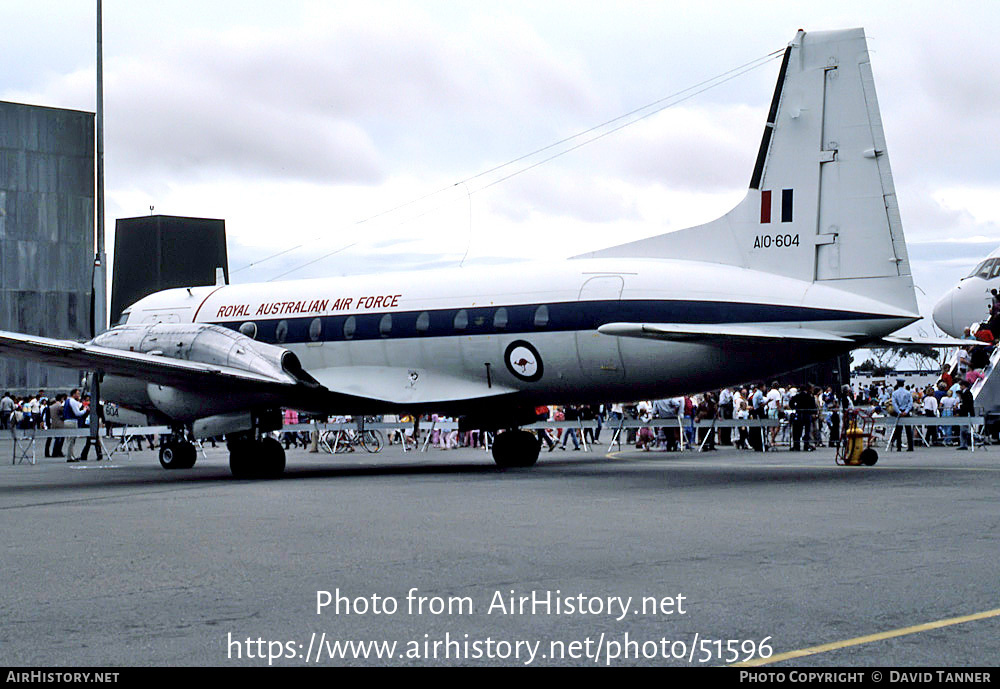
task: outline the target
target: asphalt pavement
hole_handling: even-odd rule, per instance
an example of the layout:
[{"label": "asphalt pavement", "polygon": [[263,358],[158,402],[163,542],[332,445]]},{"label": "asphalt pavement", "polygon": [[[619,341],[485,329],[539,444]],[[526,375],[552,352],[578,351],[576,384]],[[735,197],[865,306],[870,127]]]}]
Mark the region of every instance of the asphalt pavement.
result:
[{"label": "asphalt pavement", "polygon": [[164,471],[151,451],[74,464],[38,456],[36,465],[11,463],[13,447],[0,441],[0,512],[5,538],[0,578],[0,660],[12,666],[597,665],[724,665],[753,658],[773,666],[996,666],[1000,633],[1000,448],[961,453],[950,447],[882,454],[876,467],[838,467],[829,448],[810,453],[737,451],[660,453],[606,447],[544,453],[532,469],[500,470],[482,449],[401,453],[399,446],[335,456],[292,449],[284,477],[274,480],[233,480],[224,448],[207,448],[192,470]]}]

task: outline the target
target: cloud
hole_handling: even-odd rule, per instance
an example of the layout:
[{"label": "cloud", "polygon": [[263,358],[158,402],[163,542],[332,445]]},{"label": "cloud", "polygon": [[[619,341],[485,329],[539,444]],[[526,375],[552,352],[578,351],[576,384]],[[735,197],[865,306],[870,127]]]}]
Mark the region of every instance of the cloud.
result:
[{"label": "cloud", "polygon": [[[466,166],[510,154],[513,137],[546,141],[553,135],[552,113],[590,108],[598,101],[578,59],[559,54],[522,20],[507,17],[489,24],[484,18],[453,28],[430,20],[417,8],[380,5],[367,9],[314,5],[301,21],[265,29],[237,24],[221,30],[190,30],[164,39],[163,44],[106,59],[105,80],[109,181],[114,171],[134,184],[161,174],[208,177],[219,173],[354,184],[377,184],[398,167],[433,169],[461,160]],[[11,99],[72,107],[93,102],[93,69],[85,69],[47,79],[40,88],[5,93]]]},{"label": "cloud", "polygon": [[490,200],[491,210],[501,216],[517,222],[554,217],[569,218],[588,223],[605,223],[620,220],[635,220],[640,218],[637,209],[629,190],[616,179],[568,170],[561,170],[558,175],[544,174],[514,178],[498,189]]},{"label": "cloud", "polygon": [[766,115],[765,111],[743,105],[729,106],[715,105],[703,107],[684,106],[672,108],[621,132],[609,157],[612,169],[627,179],[640,183],[657,183],[671,188],[715,192],[746,187],[750,178]]}]

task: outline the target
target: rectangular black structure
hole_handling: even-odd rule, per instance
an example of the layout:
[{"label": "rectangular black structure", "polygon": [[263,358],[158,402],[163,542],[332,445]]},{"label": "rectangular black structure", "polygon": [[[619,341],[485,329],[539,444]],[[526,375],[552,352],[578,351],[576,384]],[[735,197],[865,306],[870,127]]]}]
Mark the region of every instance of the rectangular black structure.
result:
[{"label": "rectangular black structure", "polygon": [[110,319],[111,324],[118,323],[123,310],[136,301],[156,291],[170,288],[215,284],[215,269],[222,266],[228,283],[228,264],[224,220],[158,215],[118,219],[116,225]]},{"label": "rectangular black structure", "polygon": [[[94,253],[95,211],[95,134],[93,113],[0,101],[0,329],[64,339],[82,340],[91,337],[91,301]],[[80,385],[80,372],[13,358],[0,359],[0,385],[16,394],[67,389]]]}]

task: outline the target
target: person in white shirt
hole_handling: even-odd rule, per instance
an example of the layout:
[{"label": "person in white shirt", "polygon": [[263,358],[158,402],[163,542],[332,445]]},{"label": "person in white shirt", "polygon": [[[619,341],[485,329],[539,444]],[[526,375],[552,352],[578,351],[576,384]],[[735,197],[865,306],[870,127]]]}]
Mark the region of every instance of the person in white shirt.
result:
[{"label": "person in white shirt", "polygon": [[[777,380],[772,385],[765,398],[768,419],[778,420],[782,406],[782,392],[779,390]],[[775,445],[778,432],[781,427],[775,426],[770,429],[771,441],[771,445]]]},{"label": "person in white shirt", "polygon": [[[67,427],[73,427],[74,423],[78,428],[86,427],[81,423],[87,414],[80,401],[80,393],[79,389],[73,389],[64,404],[64,421]],[[71,437],[65,452],[67,457],[66,461],[70,463],[79,461],[73,453],[77,437]]]},{"label": "person in white shirt", "polygon": [[968,370],[971,362],[971,358],[968,349],[963,347],[958,353],[958,365],[959,378],[964,377]]},{"label": "person in white shirt", "polygon": [[[735,394],[728,388],[724,388],[720,391],[718,400],[719,414],[720,418],[727,420],[732,419],[735,407]],[[732,429],[727,427],[720,428],[720,444],[725,446],[732,445],[731,436]]]},{"label": "person in white shirt", "polygon": [[[938,402],[934,394],[933,386],[928,386],[925,391],[922,407],[924,416],[930,417],[934,417],[938,416]],[[938,439],[938,426],[926,426],[926,440],[929,445],[935,444]]]},{"label": "person in white shirt", "polygon": [[[950,390],[939,401],[939,411],[942,418],[954,416],[958,401],[958,396]],[[942,441],[947,445],[952,445],[954,431],[952,426],[942,425],[941,430]]]}]

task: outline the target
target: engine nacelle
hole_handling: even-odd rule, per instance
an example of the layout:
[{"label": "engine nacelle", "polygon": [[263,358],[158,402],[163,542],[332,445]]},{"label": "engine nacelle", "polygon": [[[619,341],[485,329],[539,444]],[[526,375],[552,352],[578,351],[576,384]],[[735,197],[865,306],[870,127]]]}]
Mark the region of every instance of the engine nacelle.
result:
[{"label": "engine nacelle", "polygon": [[[200,324],[157,323],[148,325],[125,325],[116,327],[94,338],[93,344],[109,348],[229,367],[264,375],[276,380],[316,385],[315,380],[304,371],[295,354],[283,348],[253,340],[247,336],[216,325]],[[244,396],[237,397],[222,389],[182,389],[127,377],[109,375],[103,379],[102,394],[126,408],[155,414],[173,421],[186,421],[272,403],[270,399],[255,399]]]}]

